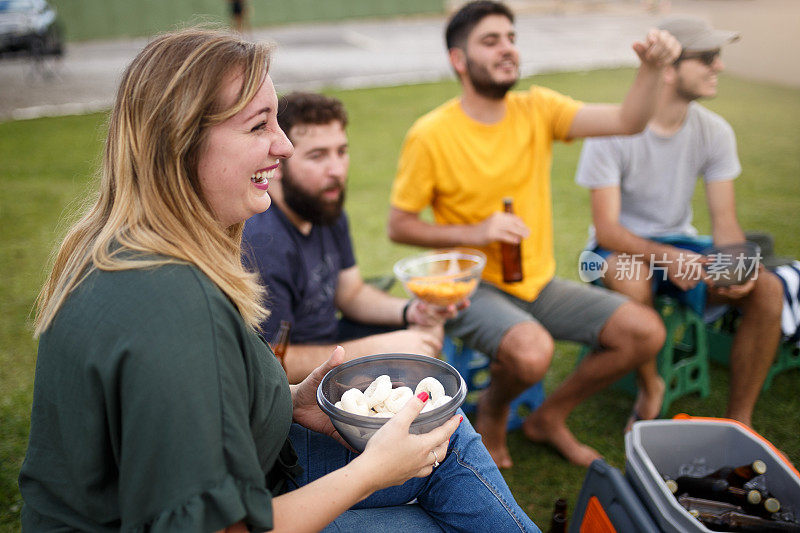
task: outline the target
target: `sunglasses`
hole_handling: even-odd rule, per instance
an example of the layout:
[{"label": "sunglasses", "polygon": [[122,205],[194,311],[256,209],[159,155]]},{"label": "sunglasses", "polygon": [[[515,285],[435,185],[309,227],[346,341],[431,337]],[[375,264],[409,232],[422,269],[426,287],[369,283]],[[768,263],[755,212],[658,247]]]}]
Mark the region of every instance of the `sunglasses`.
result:
[{"label": "sunglasses", "polygon": [[675,62],[675,64],[679,63],[680,61],[694,59],[698,60],[702,63],[707,66],[711,66],[714,62],[720,55],[720,51],[718,48],[717,50],[713,50],[701,52],[689,53],[682,53]]}]

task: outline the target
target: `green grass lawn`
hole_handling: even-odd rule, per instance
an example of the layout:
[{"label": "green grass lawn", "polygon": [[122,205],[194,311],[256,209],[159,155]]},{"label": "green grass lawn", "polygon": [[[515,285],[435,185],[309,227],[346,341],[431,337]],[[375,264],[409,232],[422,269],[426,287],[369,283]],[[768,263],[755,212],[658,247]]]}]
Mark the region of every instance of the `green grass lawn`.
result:
[{"label": "green grass lawn", "polygon": [[[47,270],[49,253],[79,209],[91,197],[105,129],[103,113],[85,116],[0,123],[0,309],[0,530],[17,531],[21,500],[17,488],[17,476],[26,448],[36,349],[31,327],[33,303]],[[739,219],[745,230],[764,230],[774,233],[778,255],[800,257],[800,218],[797,213],[800,184],[800,91],[724,77],[721,83],[721,96],[706,105],[726,117],[737,132],[743,175],[736,181]],[[454,82],[388,88],[330,92],[343,99],[350,113],[351,175],[347,202],[359,264],[365,276],[389,273],[393,263],[413,249],[388,242],[385,230],[389,193],[400,145],[407,129],[416,118],[459,92]],[[554,498],[566,497],[573,506],[586,471],[567,463],[547,447],[530,444],[517,432],[509,436],[516,467],[505,475],[517,499],[536,522],[546,527]],[[577,142],[555,147],[553,169],[553,195],[558,275],[577,280],[577,257],[583,247],[590,218],[588,192],[574,184],[573,175],[581,145]],[[633,399],[610,389],[595,396],[578,408],[568,420],[577,437],[600,451],[611,465],[624,469],[623,428]],[[794,463],[800,462],[800,399],[797,390],[800,374],[796,371],[779,375],[771,389],[762,395],[754,416],[754,428],[782,449]],[[626,69],[536,76],[519,84],[523,88],[535,82],[587,101],[620,101],[634,74]],[[686,396],[673,404],[669,415],[682,412],[703,416],[722,416],[728,395],[726,369],[713,367],[712,395],[704,400]],[[544,383],[549,391],[573,368],[579,347],[559,342],[555,362]],[[710,230],[701,186],[695,199],[695,223],[703,233]]]}]

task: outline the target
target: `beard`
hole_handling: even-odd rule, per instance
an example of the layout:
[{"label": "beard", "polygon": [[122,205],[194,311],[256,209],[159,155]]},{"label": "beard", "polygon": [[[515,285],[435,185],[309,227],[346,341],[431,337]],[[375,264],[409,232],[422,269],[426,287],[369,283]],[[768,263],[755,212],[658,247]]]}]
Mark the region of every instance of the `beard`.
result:
[{"label": "beard", "polygon": [[291,174],[287,166],[283,166],[283,175],[281,181],[284,203],[301,218],[315,225],[329,226],[334,224],[342,213],[345,196],[345,191],[342,187],[339,197],[336,201],[328,201],[317,195],[311,194],[304,190]]},{"label": "beard", "polygon": [[486,98],[498,100],[502,100],[510,89],[517,83],[518,77],[511,81],[502,83],[497,82],[493,80],[487,67],[477,64],[468,57],[466,58],[467,74],[469,79],[473,87],[478,94]]},{"label": "beard", "polygon": [[[675,93],[682,99],[688,102],[694,101],[706,97],[705,95],[700,94],[697,90],[693,88],[685,81],[684,77],[679,75],[675,85]],[[711,95],[708,97],[712,97],[715,95]]]},{"label": "beard", "polygon": [[700,95],[694,91],[686,87],[684,83],[680,83],[675,86],[675,92],[677,96],[684,100],[688,102],[694,101],[700,98]]}]

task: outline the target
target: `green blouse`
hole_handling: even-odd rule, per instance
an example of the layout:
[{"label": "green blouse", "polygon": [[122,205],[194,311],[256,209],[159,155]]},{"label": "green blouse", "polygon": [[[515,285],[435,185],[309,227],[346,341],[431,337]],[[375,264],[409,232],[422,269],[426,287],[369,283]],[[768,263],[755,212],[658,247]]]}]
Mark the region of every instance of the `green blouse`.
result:
[{"label": "green blouse", "polygon": [[287,439],[292,416],[292,404],[286,375],[262,338],[246,327],[235,307],[209,279],[192,265],[167,265],[156,268],[111,272],[94,271],[69,297],[39,342],[29,445],[18,483],[25,503],[22,513],[22,528],[32,531],[76,529],[90,531],[214,531],[243,519],[253,529],[272,529],[271,496],[280,492],[296,466],[296,456]]}]

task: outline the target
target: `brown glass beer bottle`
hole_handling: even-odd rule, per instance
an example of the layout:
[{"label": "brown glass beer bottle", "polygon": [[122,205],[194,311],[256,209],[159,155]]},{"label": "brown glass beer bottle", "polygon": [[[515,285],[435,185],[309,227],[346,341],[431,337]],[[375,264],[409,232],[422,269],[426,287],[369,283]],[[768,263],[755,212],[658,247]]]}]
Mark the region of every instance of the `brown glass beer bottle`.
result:
[{"label": "brown glass beer bottle", "polygon": [[760,460],[756,460],[751,463],[737,467],[725,466],[710,474],[706,477],[717,479],[724,479],[728,481],[731,486],[741,487],[755,477],[766,473],[766,464]]},{"label": "brown glass beer bottle", "polygon": [[281,320],[279,329],[273,338],[270,344],[275,355],[281,365],[285,370],[284,358],[289,342],[289,337],[291,326],[290,322],[285,320]]},{"label": "brown glass beer bottle", "polygon": [[551,519],[551,525],[548,533],[566,533],[568,524],[567,511],[567,504],[566,500],[562,498],[559,498],[555,500],[553,513]]},{"label": "brown glass beer bottle", "polygon": [[[503,281],[507,283],[518,282],[522,281],[523,277],[521,257],[521,244],[514,244],[501,242],[501,253],[503,277]],[[508,197],[503,200],[504,212],[513,214],[513,200]]]}]

